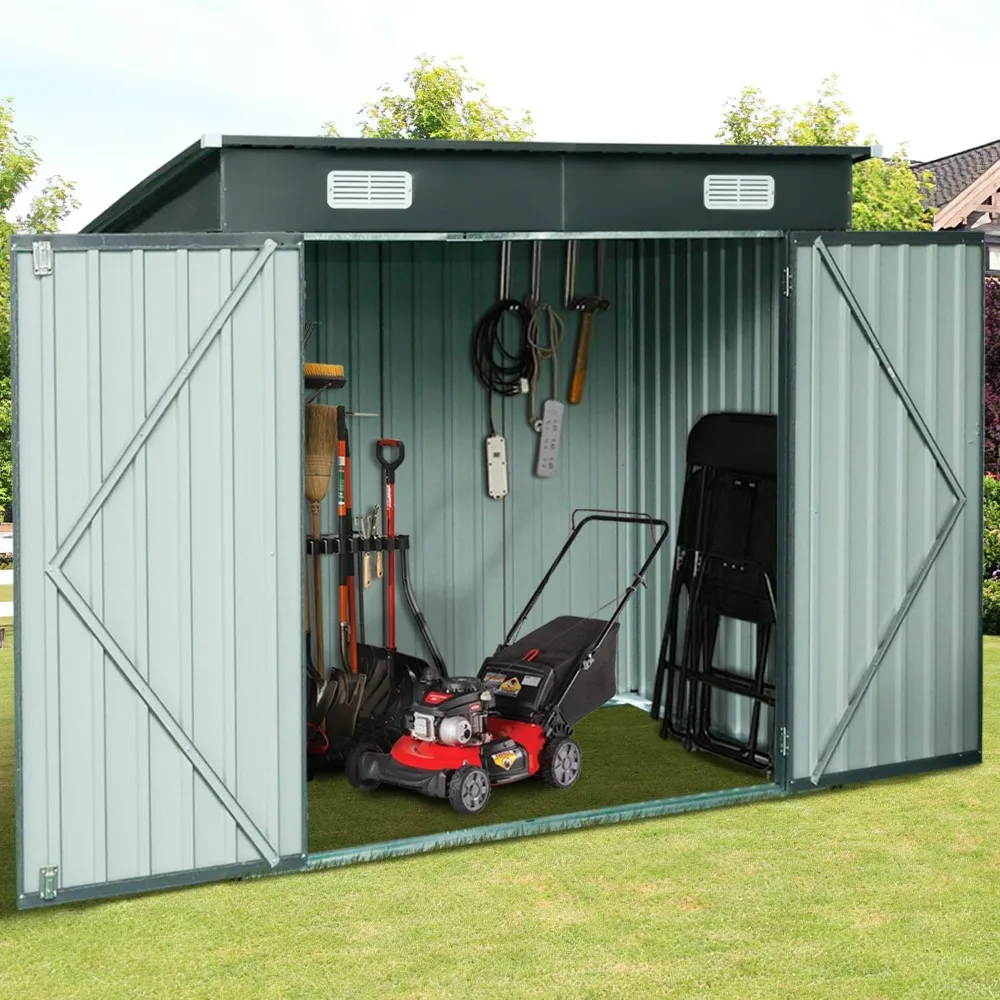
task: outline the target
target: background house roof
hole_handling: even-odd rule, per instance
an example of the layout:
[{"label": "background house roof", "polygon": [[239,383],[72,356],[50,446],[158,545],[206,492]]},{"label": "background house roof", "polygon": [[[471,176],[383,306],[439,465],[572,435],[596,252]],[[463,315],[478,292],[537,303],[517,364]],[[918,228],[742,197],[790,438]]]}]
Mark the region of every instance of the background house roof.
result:
[{"label": "background house roof", "polygon": [[913,164],[913,169],[919,174],[926,170],[933,174],[935,185],[933,203],[935,208],[941,208],[957,197],[988,169],[1000,160],[1000,139],[992,142],[933,160]]}]

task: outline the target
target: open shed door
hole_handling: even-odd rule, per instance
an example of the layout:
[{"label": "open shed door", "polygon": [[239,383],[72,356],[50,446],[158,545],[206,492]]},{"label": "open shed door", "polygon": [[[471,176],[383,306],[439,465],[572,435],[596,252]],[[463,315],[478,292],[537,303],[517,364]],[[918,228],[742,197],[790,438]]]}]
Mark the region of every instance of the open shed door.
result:
[{"label": "open shed door", "polygon": [[16,667],[18,907],[28,907],[302,866],[305,856],[301,564],[301,244],[231,236],[190,238],[142,236],[18,238],[13,249],[15,340]]},{"label": "open shed door", "polygon": [[784,589],[790,639],[791,697],[786,714],[790,785],[825,785],[890,774],[922,771],[981,759],[981,557],[983,355],[983,238],[974,234],[831,233],[794,235],[790,241],[790,304],[788,356],[790,430],[789,483],[792,518]]}]

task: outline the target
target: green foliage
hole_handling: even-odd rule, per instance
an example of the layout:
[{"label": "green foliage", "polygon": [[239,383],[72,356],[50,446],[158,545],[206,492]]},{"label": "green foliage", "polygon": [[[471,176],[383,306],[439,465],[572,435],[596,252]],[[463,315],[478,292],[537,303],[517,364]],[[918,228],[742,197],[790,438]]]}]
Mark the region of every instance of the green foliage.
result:
[{"label": "green foliage", "polygon": [[[859,127],[851,119],[851,109],[839,94],[836,73],[823,80],[816,98],[789,111],[767,101],[759,88],[748,86],[725,104],[722,125],[715,136],[727,144],[764,145],[859,145]],[[894,154],[886,158],[875,158],[855,164],[853,174],[853,207],[851,228],[855,230],[903,231],[930,230],[933,222],[933,178],[927,170],[918,177],[910,166],[905,145]],[[878,145],[876,137],[867,136],[863,145]]]},{"label": "green foliage", "polygon": [[990,580],[983,582],[982,629],[984,635],[1000,635],[1000,580]]},{"label": "green foliage", "polygon": [[[365,116],[358,122],[362,136],[368,138],[503,141],[525,141],[534,137],[530,115],[526,110],[521,120],[511,119],[509,109],[492,105],[485,92],[484,84],[469,77],[464,65],[455,66],[446,61],[438,65],[429,56],[418,56],[414,67],[404,79],[409,92],[396,94],[388,83],[381,85],[377,99],[362,106],[359,113]],[[332,136],[341,135],[334,123],[325,122],[322,134]]]},{"label": "green foliage", "polygon": [[1000,635],[1000,478],[990,472],[984,476],[983,487],[983,595],[982,617],[984,634],[993,635]]},{"label": "green foliage", "polygon": [[1000,575],[1000,478],[989,473],[984,476],[983,497],[983,579],[986,580],[996,574]]},{"label": "green foliage", "polygon": [[10,503],[12,491],[11,425],[12,403],[10,360],[11,315],[10,306],[10,238],[18,232],[55,232],[60,224],[79,204],[73,193],[75,184],[58,176],[51,177],[40,192],[33,198],[24,217],[11,217],[11,210],[15,200],[35,178],[41,160],[34,146],[32,137],[20,135],[16,132],[12,98],[0,99],[0,509]]}]

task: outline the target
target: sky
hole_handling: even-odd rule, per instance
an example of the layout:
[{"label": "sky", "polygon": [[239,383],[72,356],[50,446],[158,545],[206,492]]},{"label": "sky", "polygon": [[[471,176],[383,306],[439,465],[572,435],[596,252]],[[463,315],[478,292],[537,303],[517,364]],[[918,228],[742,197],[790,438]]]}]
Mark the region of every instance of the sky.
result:
[{"label": "sky", "polygon": [[4,3],[0,94],[14,97],[17,129],[32,136],[43,159],[40,179],[56,173],[76,181],[81,206],[62,227],[75,232],[158,166],[206,133],[314,135],[332,118],[344,135],[357,134],[358,109],[386,82],[399,89],[417,54],[459,60],[485,85],[490,99],[517,114],[530,109],[538,141],[713,143],[726,100],[751,83],[768,98],[788,107],[813,98],[824,76],[835,71],[863,136],[873,132],[888,154],[904,141],[913,158],[931,159],[1000,138],[1000,115],[990,112],[1000,81],[990,42],[977,49],[972,26],[989,25],[995,0],[841,0],[828,4],[786,0],[675,2],[668,0],[618,0],[605,4],[510,0],[498,5],[456,0],[352,0],[179,0],[149,5],[127,0],[47,0],[41,8],[32,3]]}]

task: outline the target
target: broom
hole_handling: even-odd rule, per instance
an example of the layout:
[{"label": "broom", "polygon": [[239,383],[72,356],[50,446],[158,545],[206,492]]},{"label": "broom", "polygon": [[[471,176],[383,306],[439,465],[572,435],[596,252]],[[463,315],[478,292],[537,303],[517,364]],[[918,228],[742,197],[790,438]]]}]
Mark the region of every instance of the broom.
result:
[{"label": "broom", "polygon": [[[320,505],[328,493],[337,447],[337,407],[310,403],[305,406],[305,494],[311,505],[313,538],[318,541],[320,534]],[[316,618],[316,640],[317,666],[320,677],[325,678],[322,593],[321,584],[321,565],[315,547],[313,557]],[[306,603],[307,625],[308,630],[308,597],[307,593]]]}]

